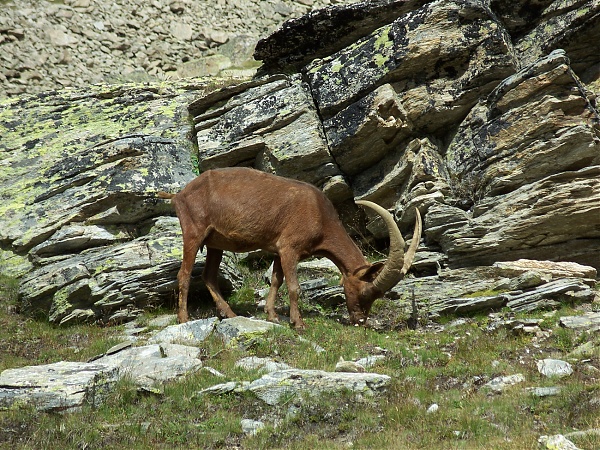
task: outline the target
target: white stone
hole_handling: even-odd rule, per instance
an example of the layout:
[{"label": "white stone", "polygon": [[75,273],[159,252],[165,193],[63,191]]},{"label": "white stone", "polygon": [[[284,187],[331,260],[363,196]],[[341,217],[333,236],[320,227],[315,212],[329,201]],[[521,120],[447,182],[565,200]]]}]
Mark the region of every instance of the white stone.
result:
[{"label": "white stone", "polygon": [[538,371],[542,374],[548,377],[556,376],[559,377],[564,377],[569,376],[573,373],[573,369],[571,365],[567,362],[561,360],[551,359],[538,360],[537,365]]}]

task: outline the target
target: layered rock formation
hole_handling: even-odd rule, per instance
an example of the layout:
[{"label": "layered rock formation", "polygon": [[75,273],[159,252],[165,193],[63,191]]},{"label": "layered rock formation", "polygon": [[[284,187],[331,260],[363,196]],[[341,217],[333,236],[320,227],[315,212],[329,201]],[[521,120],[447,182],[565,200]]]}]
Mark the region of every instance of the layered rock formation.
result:
[{"label": "layered rock formation", "polygon": [[[243,164],[314,183],[332,199],[353,232],[385,240],[385,229],[376,221],[370,222],[354,207],[354,199],[372,200],[392,210],[402,228],[409,232],[417,206],[425,218],[424,241],[420,253],[432,262],[422,266],[425,273],[436,272],[436,266],[467,267],[523,258],[578,262],[600,268],[600,125],[596,96],[600,89],[600,6],[597,2],[523,1],[508,10],[502,2],[460,1],[383,1],[331,7],[288,22],[258,44],[256,56],[264,62],[260,76],[246,82],[222,83],[198,80],[97,88],[16,98],[1,103],[0,121],[3,198],[0,232],[3,271],[24,275],[20,291],[24,306],[49,312],[53,321],[88,320],[116,320],[127,312],[173,295],[179,248],[176,222],[164,217],[170,206],[153,198],[157,190],[177,190],[193,177],[195,160],[201,170]],[[232,271],[223,283],[233,289],[239,277]]]},{"label": "layered rock formation", "polygon": [[[177,285],[175,277],[181,260],[181,232],[177,218],[164,217],[173,213],[170,205],[157,201],[154,194],[159,190],[177,191],[194,177],[193,145],[187,105],[207,87],[208,83],[199,81],[194,84],[100,86],[88,89],[17,98],[3,103],[0,123],[2,166],[0,181],[5,201],[1,208],[1,241],[0,266],[5,274],[21,276],[20,294],[23,310],[32,313],[39,311],[49,315],[51,322],[92,321],[117,322],[129,319],[146,306],[162,302],[173,296]],[[224,287],[229,291],[242,281],[239,272],[227,258],[222,270]]]},{"label": "layered rock formation", "polygon": [[[392,209],[403,226],[413,222],[415,205],[426,215],[426,244],[442,249],[454,267],[520,258],[573,260],[598,267],[600,204],[598,174],[600,147],[596,93],[600,84],[599,43],[594,37],[600,29],[599,5],[582,1],[569,7],[553,2],[538,6],[537,14],[522,15],[519,8],[508,10],[492,2],[373,2],[362,6],[373,14],[357,19],[357,5],[317,12],[290,22],[258,44],[256,54],[264,62],[263,72],[298,69],[300,73],[283,79],[274,74],[243,89],[226,90],[191,107],[199,138],[200,168],[246,164],[318,184],[340,208],[347,199],[369,199]],[[331,29],[334,34],[341,28],[345,36],[334,42],[315,38]],[[377,238],[386,235],[377,223],[368,227]],[[523,1],[523,12],[532,6]],[[570,26],[568,33],[556,29]]]}]

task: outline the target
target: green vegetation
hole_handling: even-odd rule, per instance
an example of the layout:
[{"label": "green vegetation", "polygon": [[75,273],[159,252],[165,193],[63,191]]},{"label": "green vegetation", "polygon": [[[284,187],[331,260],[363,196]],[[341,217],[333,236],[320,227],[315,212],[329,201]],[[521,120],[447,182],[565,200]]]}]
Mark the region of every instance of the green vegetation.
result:
[{"label": "green vegetation", "polygon": [[[247,353],[235,348],[225,348],[219,339],[211,337],[202,346],[203,363],[227,375],[225,380],[204,370],[165,386],[161,394],[142,393],[126,381],[120,382],[116,392],[100,407],[67,414],[41,414],[29,409],[0,411],[0,448],[47,449],[152,449],[156,448],[341,449],[350,447],[364,449],[429,449],[433,448],[504,449],[536,448],[538,436],[600,427],[600,387],[597,375],[577,363],[574,375],[561,379],[548,379],[537,373],[536,360],[550,357],[568,359],[568,353],[582,343],[591,342],[598,348],[600,336],[559,328],[557,321],[542,313],[522,317],[544,318],[543,329],[549,336],[540,338],[530,334],[517,334],[502,328],[489,332],[487,316],[472,317],[443,327],[433,324],[412,331],[406,327],[382,331],[343,325],[323,315],[305,316],[308,328],[301,336],[307,341],[298,341],[296,331],[286,328],[272,330],[266,337],[257,338]],[[387,356],[371,370],[392,376],[392,384],[386,393],[374,398],[349,395],[322,396],[314,403],[302,403],[293,398],[275,408],[248,394],[229,394],[218,396],[197,396],[201,389],[226,381],[255,379],[259,373],[235,368],[235,362],[248,354],[271,357],[298,368],[332,370],[340,357],[350,361],[373,354],[384,348]],[[115,344],[121,327],[102,328],[84,325],[62,328],[23,317],[16,312],[16,285],[13,279],[1,278],[0,286],[0,369],[63,360],[85,360]],[[509,388],[501,394],[490,394],[481,386],[493,377],[523,373],[526,381]],[[253,436],[243,434],[240,422],[243,418],[265,421],[266,427]],[[251,286],[258,281],[252,278],[231,303],[244,307],[253,303]],[[535,386],[561,386],[561,393],[538,399],[524,389]],[[600,436],[590,435],[571,439],[582,449],[600,448]],[[315,352],[311,343],[317,343],[327,351],[320,353]],[[589,362],[598,368],[600,356],[596,354]],[[439,405],[438,412],[426,413],[433,403]],[[148,314],[141,320],[146,323],[152,316]]]}]

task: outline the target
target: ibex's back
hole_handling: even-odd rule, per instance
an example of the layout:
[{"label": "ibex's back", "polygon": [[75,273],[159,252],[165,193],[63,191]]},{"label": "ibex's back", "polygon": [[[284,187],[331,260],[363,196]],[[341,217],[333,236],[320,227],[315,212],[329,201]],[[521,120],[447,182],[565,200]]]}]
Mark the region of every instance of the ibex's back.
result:
[{"label": "ibex's back", "polygon": [[202,240],[201,245],[237,252],[263,249],[277,254],[280,248],[291,244],[305,248],[305,252],[312,252],[312,247],[319,239],[328,221],[339,221],[335,210],[327,198],[316,188],[309,184],[279,177],[248,168],[231,168],[205,172],[187,185],[181,192],[174,197],[173,203],[185,234],[194,231],[194,237]]}]

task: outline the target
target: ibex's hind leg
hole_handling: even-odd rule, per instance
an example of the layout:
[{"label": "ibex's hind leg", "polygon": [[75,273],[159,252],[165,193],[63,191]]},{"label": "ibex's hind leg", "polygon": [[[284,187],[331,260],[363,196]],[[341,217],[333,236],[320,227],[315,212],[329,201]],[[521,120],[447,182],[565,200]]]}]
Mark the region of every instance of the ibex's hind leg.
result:
[{"label": "ibex's hind leg", "polygon": [[218,284],[218,271],[222,256],[222,249],[207,248],[206,261],[202,277],[214,301],[221,316],[228,318],[235,317],[236,315],[232,310],[221,294]]},{"label": "ibex's hind leg", "polygon": [[281,264],[281,260],[279,256],[275,256],[273,266],[273,270],[270,289],[268,295],[265,307],[265,312],[268,316],[268,320],[274,322],[278,322],[279,320],[278,316],[275,311],[275,304],[278,290],[283,282],[284,276]]},{"label": "ibex's hind leg", "polygon": [[177,315],[179,323],[186,323],[189,319],[187,305],[191,275],[199,247],[198,240],[194,239],[184,240],[183,255],[181,266],[177,276],[179,289],[178,306],[178,313]]}]

